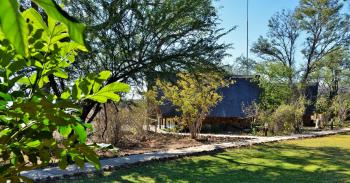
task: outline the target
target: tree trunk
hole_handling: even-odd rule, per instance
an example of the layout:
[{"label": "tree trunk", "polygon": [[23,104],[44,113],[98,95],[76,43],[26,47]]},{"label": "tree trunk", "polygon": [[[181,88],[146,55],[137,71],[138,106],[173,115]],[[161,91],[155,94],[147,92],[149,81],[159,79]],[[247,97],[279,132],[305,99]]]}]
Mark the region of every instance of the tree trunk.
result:
[{"label": "tree trunk", "polygon": [[198,134],[196,130],[196,127],[195,122],[190,123],[192,122],[189,123],[189,128],[190,134],[192,139],[197,139],[198,138]]},{"label": "tree trunk", "polygon": [[190,133],[191,133],[191,138],[194,139],[198,139],[201,131],[203,120],[204,120],[206,115],[205,113],[203,113],[199,114],[199,117],[198,117],[191,122],[192,119],[190,117],[188,121]]}]

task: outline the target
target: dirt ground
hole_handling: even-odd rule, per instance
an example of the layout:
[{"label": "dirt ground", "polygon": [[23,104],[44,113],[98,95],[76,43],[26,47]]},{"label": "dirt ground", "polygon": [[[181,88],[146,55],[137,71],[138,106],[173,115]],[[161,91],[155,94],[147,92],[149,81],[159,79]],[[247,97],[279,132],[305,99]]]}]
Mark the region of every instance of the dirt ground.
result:
[{"label": "dirt ground", "polygon": [[199,140],[194,140],[187,136],[183,136],[168,134],[151,133],[139,139],[125,138],[129,140],[124,140],[123,144],[117,145],[118,151],[112,150],[98,150],[97,152],[100,157],[117,157],[129,155],[134,154],[140,154],[148,152],[175,149],[198,146],[206,144],[219,143],[226,142],[241,141],[245,139],[231,138],[222,138],[212,137],[202,138]]}]

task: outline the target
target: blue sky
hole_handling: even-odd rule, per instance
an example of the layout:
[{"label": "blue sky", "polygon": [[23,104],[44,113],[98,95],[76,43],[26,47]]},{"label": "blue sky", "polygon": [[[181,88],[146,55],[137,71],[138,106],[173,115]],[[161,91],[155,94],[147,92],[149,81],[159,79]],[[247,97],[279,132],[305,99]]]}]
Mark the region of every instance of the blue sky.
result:
[{"label": "blue sky", "polygon": [[[234,48],[228,51],[233,56],[229,58],[225,58],[224,63],[228,64],[232,64],[236,57],[242,55],[246,55],[246,0],[218,0],[213,4],[218,8],[218,12],[219,16],[222,21],[222,27],[228,29],[233,26],[238,26],[236,30],[233,31],[221,40],[224,42],[229,43],[233,43]],[[299,0],[249,0],[249,44],[250,48],[260,35],[265,35],[267,31],[267,27],[268,21],[275,13],[283,9],[294,9],[298,4]],[[252,54],[249,55],[253,56]]]}]

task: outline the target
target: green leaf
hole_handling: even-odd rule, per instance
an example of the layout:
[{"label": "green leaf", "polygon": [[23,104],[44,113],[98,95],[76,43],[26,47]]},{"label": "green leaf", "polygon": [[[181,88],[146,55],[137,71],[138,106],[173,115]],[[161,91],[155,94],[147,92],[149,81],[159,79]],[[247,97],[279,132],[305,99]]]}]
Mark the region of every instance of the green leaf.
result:
[{"label": "green leaf", "polygon": [[95,93],[99,90],[102,85],[102,83],[108,79],[110,77],[111,73],[111,72],[107,70],[108,71],[102,71],[100,72],[98,77],[94,80],[93,91],[93,93]]},{"label": "green leaf", "polygon": [[78,43],[82,45],[86,45],[84,43],[83,33],[85,29],[85,25],[81,23],[79,23],[75,20],[72,18],[57,5],[55,1],[51,0],[32,0],[44,9],[47,14],[54,19],[63,23],[67,25],[69,33],[71,39]]},{"label": "green leaf", "polygon": [[75,132],[77,135],[80,143],[85,143],[87,138],[87,134],[85,129],[83,125],[79,124],[77,124],[77,125],[73,127]]},{"label": "green leaf", "polygon": [[[64,24],[63,23],[59,23],[56,19],[49,17],[48,18],[48,27],[49,31],[48,35],[51,39],[50,41],[52,46],[52,44],[54,44],[63,39],[69,37],[68,31],[68,27]],[[84,45],[83,47],[85,48]]]},{"label": "green leaf", "polygon": [[64,99],[68,99],[70,97],[70,93],[69,90],[64,91],[61,95],[61,98]]},{"label": "green leaf", "polygon": [[35,66],[42,69],[43,67],[42,63],[38,62],[40,61],[36,61],[34,62],[34,66]]},{"label": "green leaf", "polygon": [[107,70],[105,71],[101,71],[99,74],[98,79],[106,80],[110,77],[111,73],[112,72]]},{"label": "green leaf", "polygon": [[54,73],[53,73],[55,76],[60,78],[67,79],[68,78],[68,74],[64,71],[60,69],[59,69]]},{"label": "green leaf", "polygon": [[28,40],[27,36],[29,31],[24,19],[20,13],[18,9],[18,4],[16,0],[1,0],[0,3],[0,17],[1,29],[4,34],[8,40],[12,43],[17,52],[23,56],[27,56],[28,52]]},{"label": "green leaf", "polygon": [[130,86],[124,83],[116,82],[112,83],[107,85],[97,92],[91,95],[86,96],[86,99],[90,99],[101,103],[105,103],[109,99],[114,101],[117,102],[120,100],[120,96],[114,93],[123,92],[129,92],[130,88]]},{"label": "green leaf", "polygon": [[79,99],[77,100],[81,99],[82,90],[79,88],[79,81],[81,79],[78,79],[77,81],[76,79],[74,86],[73,84],[72,93],[72,97],[75,99]]},{"label": "green leaf", "polygon": [[19,85],[20,84],[26,85],[30,86],[28,85],[33,85],[35,81],[37,74],[38,73],[33,73],[29,78],[26,76],[23,77],[17,81]]},{"label": "green leaf", "polygon": [[70,126],[60,126],[59,128],[59,132],[63,137],[67,138],[70,133],[71,133],[72,129]]},{"label": "green leaf", "polygon": [[68,164],[67,157],[67,152],[68,151],[64,150],[60,153],[60,160],[58,164],[60,169],[64,169],[66,168]]},{"label": "green leaf", "polygon": [[26,146],[33,148],[36,148],[40,146],[41,144],[42,143],[38,140],[33,141],[28,143],[26,143]]},{"label": "green leaf", "polygon": [[115,102],[119,102],[120,100],[120,96],[116,94],[110,92],[106,93],[108,92],[104,93],[102,93],[91,95],[87,97],[88,99],[96,101],[100,103],[106,103],[108,100],[109,99],[113,100]]},{"label": "green leaf", "polygon": [[49,34],[49,32],[48,28],[46,24],[39,13],[34,9],[32,8],[25,10],[22,14],[25,19],[27,19],[31,20],[32,25],[38,29],[42,29]]},{"label": "green leaf", "polygon": [[87,95],[90,94],[91,89],[93,85],[93,81],[92,78],[93,78],[92,74],[88,74],[81,82],[80,80],[79,87],[81,90],[83,95]]},{"label": "green leaf", "polygon": [[48,126],[50,121],[48,120],[50,119],[44,119],[43,122],[44,125]]},{"label": "green leaf", "polygon": [[7,105],[7,102],[2,100],[0,100],[0,110],[5,110]]},{"label": "green leaf", "polygon": [[[0,115],[0,120],[3,122],[8,123],[12,122],[10,121],[13,120],[13,118],[5,115]],[[0,108],[1,110],[1,106]]]},{"label": "green leaf", "polygon": [[99,91],[100,93],[109,92],[114,92],[112,93],[119,92],[124,92],[126,93],[130,91],[130,86],[127,84],[119,82],[115,82],[110,84],[109,84],[104,87]]},{"label": "green leaf", "polygon": [[11,155],[11,160],[10,161],[12,165],[18,164],[17,163],[17,161],[18,159],[16,154],[12,152]]},{"label": "green leaf", "polygon": [[0,92],[0,98],[4,99],[6,101],[12,101],[12,98],[10,94],[6,93]]},{"label": "green leaf", "polygon": [[0,138],[8,135],[12,132],[12,129],[7,128],[1,131],[0,132]]}]

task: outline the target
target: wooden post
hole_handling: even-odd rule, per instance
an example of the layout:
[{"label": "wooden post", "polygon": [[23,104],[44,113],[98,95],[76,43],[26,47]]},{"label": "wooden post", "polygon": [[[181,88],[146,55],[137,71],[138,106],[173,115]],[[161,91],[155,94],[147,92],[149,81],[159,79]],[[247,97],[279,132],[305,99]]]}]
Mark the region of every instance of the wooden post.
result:
[{"label": "wooden post", "polygon": [[155,126],[155,133],[157,133],[158,123],[159,122],[157,118],[157,121],[154,126]]},{"label": "wooden post", "polygon": [[265,136],[269,135],[267,134],[268,130],[268,123],[265,122],[264,125],[264,136]]},{"label": "wooden post", "polygon": [[164,126],[164,118],[162,116],[161,121],[162,126]]},{"label": "wooden post", "polygon": [[167,129],[167,119],[166,117],[164,123],[165,125],[165,129]]},{"label": "wooden post", "polygon": [[157,119],[156,130],[158,127],[159,124],[159,129],[161,129],[161,117],[159,116],[157,116]]}]

